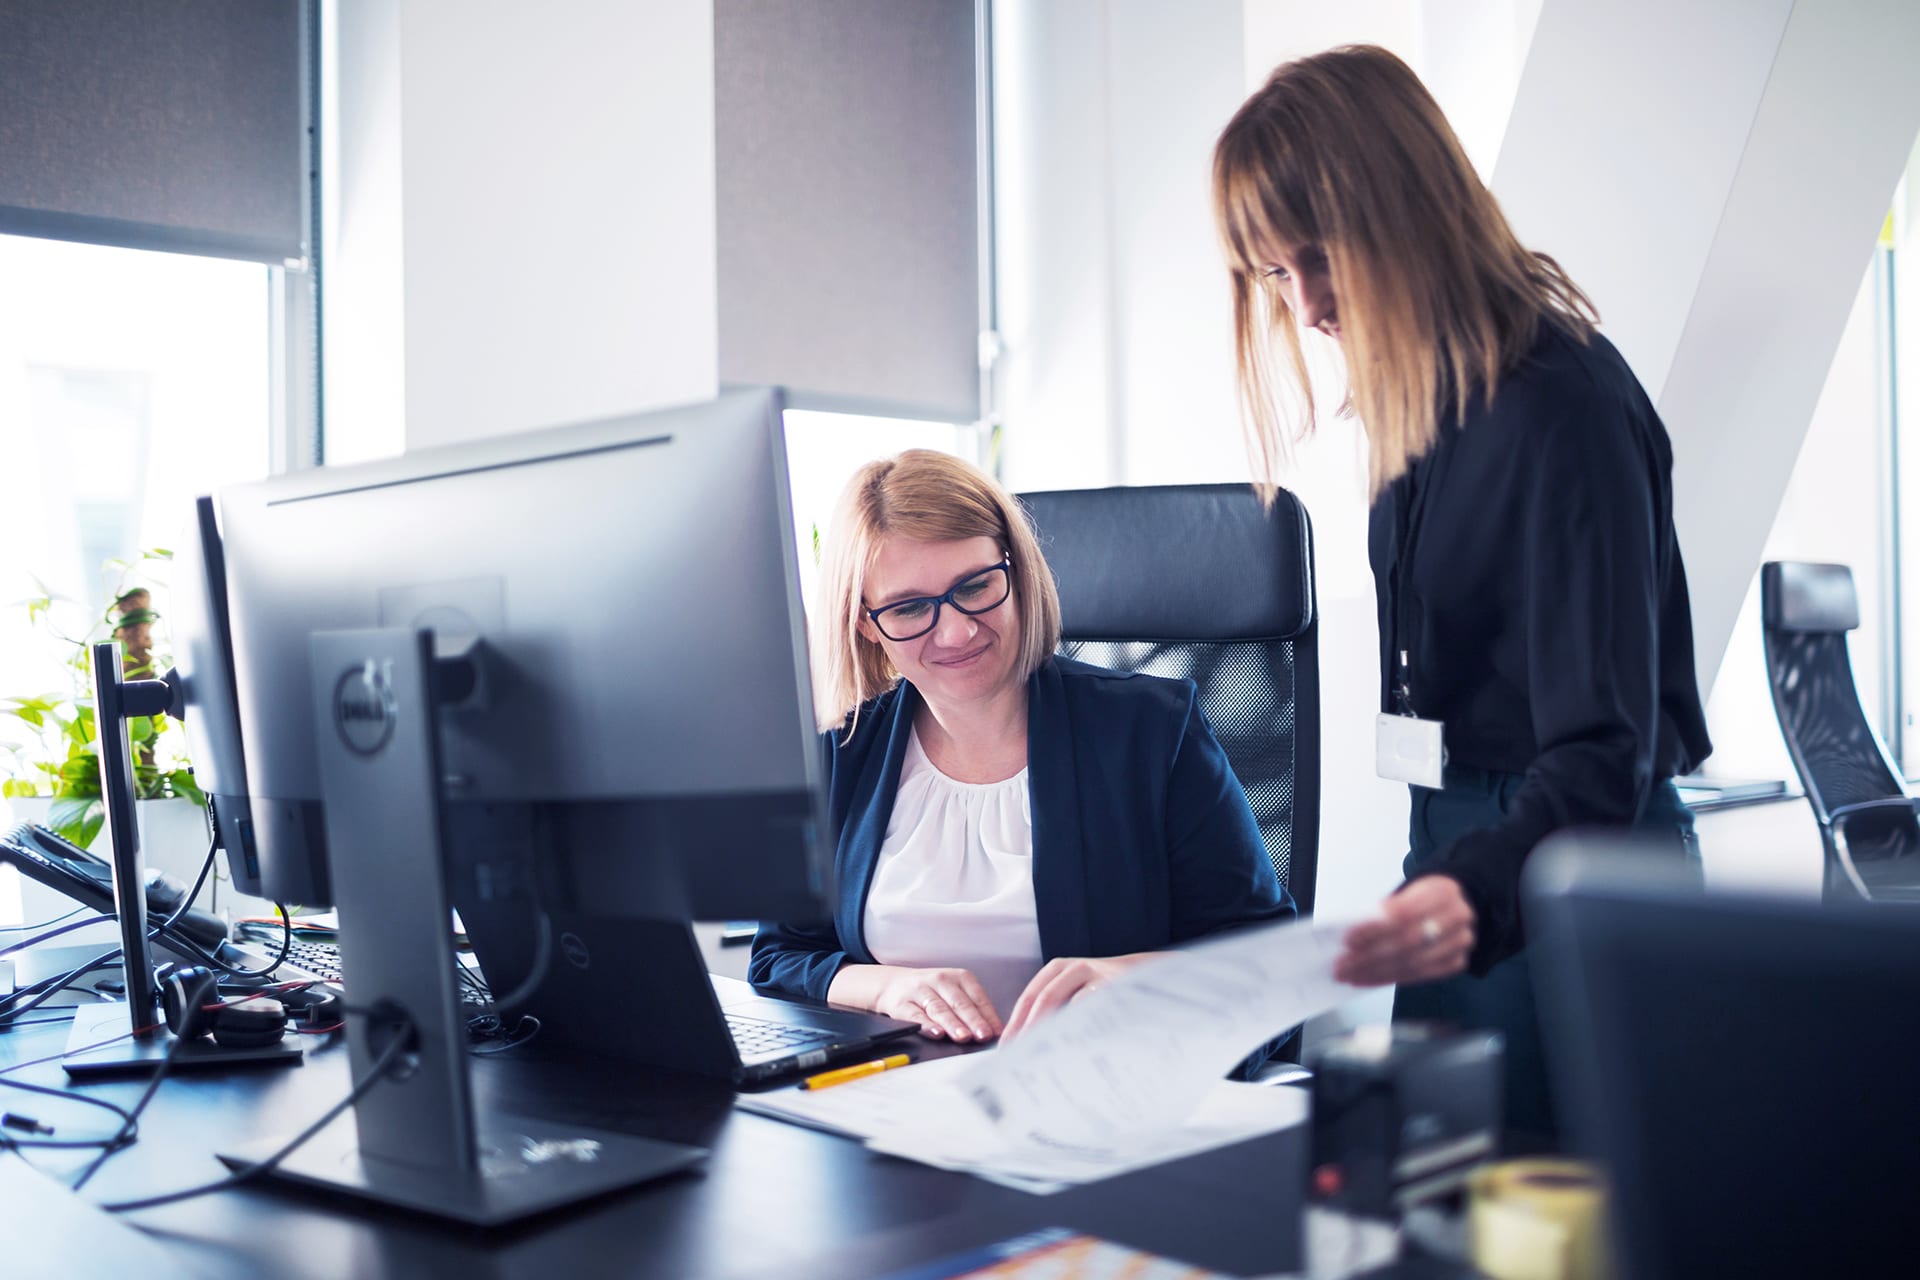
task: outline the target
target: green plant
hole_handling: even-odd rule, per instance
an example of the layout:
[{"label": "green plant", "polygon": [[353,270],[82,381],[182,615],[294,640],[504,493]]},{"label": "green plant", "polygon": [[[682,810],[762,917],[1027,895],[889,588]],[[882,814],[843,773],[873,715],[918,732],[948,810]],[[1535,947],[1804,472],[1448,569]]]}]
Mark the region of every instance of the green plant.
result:
[{"label": "green plant", "polygon": [[[26,740],[0,744],[7,759],[0,794],[8,798],[46,796],[54,799],[47,825],[78,845],[89,845],[104,822],[89,655],[92,643],[114,637],[123,644],[123,675],[128,679],[155,679],[171,666],[165,647],[157,647],[153,626],[162,616],[153,606],[154,589],[163,586],[154,571],[171,561],[171,551],[155,547],[131,562],[110,562],[122,575],[111,604],[92,612],[68,598],[54,595],[36,580],[41,593],[24,601],[29,622],[60,649],[69,684],[67,691],[0,698],[0,713],[26,726]],[[167,716],[129,718],[137,799],[185,798],[204,806],[205,798],[188,767],[182,734]]]}]

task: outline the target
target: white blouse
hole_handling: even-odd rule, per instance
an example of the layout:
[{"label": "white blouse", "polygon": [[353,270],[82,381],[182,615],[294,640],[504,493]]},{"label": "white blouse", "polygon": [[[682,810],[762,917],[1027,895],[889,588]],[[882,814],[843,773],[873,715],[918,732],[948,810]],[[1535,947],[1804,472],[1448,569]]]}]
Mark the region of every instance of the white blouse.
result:
[{"label": "white blouse", "polygon": [[999,783],[969,784],[945,776],[929,761],[915,729],[910,735],[893,809],[874,870],[863,919],[864,939],[879,963],[913,967],[961,967],[976,974],[1003,1021],[1042,962],[1032,876],[1032,829],[1027,768]]}]

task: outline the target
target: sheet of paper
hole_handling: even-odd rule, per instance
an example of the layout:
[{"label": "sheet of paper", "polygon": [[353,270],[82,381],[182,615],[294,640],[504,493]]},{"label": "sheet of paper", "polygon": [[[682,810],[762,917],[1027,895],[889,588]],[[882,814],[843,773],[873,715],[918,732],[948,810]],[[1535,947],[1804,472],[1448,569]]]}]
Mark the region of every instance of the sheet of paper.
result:
[{"label": "sheet of paper", "polygon": [[1105,1142],[1080,1146],[1050,1143],[955,1119],[893,1130],[867,1142],[872,1149],[942,1167],[958,1169],[1025,1190],[1044,1193],[1183,1158],[1301,1123],[1307,1118],[1310,1100],[1306,1090],[1290,1087],[1270,1087],[1221,1080],[1214,1083],[1185,1123],[1149,1132],[1115,1135]]},{"label": "sheet of paper", "polygon": [[1302,1090],[1228,1084],[1222,1077],[1241,1059],[1274,1036],[1341,1003],[1359,991],[1331,976],[1346,923],[1307,921],[1251,930],[1168,954],[1103,985],[994,1051],[935,1060],[815,1093],[795,1090],[741,1097],[741,1108],[856,1136],[876,1149],[1034,1190],[1049,1190],[1175,1159],[1297,1123],[1305,1117],[1306,1095]]},{"label": "sheet of paper", "polygon": [[819,1091],[788,1089],[739,1096],[737,1108],[853,1137],[878,1151],[974,1175],[1021,1190],[1041,1194],[1195,1154],[1299,1123],[1307,1117],[1308,1097],[1303,1089],[1215,1081],[1189,1116],[1171,1130],[1117,1136],[1096,1148],[1075,1148],[1017,1139],[987,1122],[961,1091],[959,1081],[998,1051],[932,1060]]},{"label": "sheet of paper", "polygon": [[1166,955],[1088,993],[987,1056],[958,1082],[962,1091],[1016,1148],[1070,1151],[1091,1157],[1119,1155],[1142,1136],[1181,1127],[1224,1075],[1247,1054],[1281,1032],[1342,1003],[1361,990],[1333,979],[1332,966],[1348,923],[1311,920],[1243,932]]}]

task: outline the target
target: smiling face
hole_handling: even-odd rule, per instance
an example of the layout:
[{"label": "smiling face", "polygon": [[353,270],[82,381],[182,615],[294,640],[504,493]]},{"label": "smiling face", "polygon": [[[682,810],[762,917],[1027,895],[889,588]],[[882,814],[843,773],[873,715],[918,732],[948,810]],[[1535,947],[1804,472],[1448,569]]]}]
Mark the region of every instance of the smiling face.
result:
[{"label": "smiling face", "polygon": [[1337,304],[1328,257],[1323,247],[1315,243],[1293,249],[1269,247],[1262,256],[1266,259],[1262,272],[1266,286],[1281,295],[1300,328],[1316,330],[1338,341],[1341,335]]},{"label": "smiling face", "polygon": [[[1025,673],[1020,670],[1020,617],[1018,596],[1011,591],[1000,605],[973,616],[944,604],[931,631],[903,642],[889,639],[864,612],[918,597],[938,597],[973,580],[1005,559],[1005,552],[993,538],[984,536],[950,541],[922,541],[890,536],[883,540],[865,576],[859,634],[882,647],[894,668],[935,707],[957,706],[989,700],[1025,683]],[[924,617],[888,629],[903,633],[926,623]]]}]

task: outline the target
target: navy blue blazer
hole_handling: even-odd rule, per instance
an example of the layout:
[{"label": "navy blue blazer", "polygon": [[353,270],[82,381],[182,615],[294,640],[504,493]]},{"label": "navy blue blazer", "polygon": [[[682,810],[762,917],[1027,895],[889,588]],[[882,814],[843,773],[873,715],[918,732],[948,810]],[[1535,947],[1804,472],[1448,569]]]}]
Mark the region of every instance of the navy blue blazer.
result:
[{"label": "navy blue blazer", "polygon": [[[1243,790],[1198,703],[1193,682],[1117,672],[1053,657],[1029,679],[1028,757],[1037,922],[1044,958],[1117,955],[1166,947],[1234,926],[1290,918],[1297,910],[1273,870]],[[754,941],[749,976],[757,987],[824,1001],[832,978],[844,963],[876,963],[863,938],[862,919],[920,697],[904,680],[863,707],[850,740],[826,733],[831,830],[836,831],[837,898],[833,926],[762,925]]]}]

